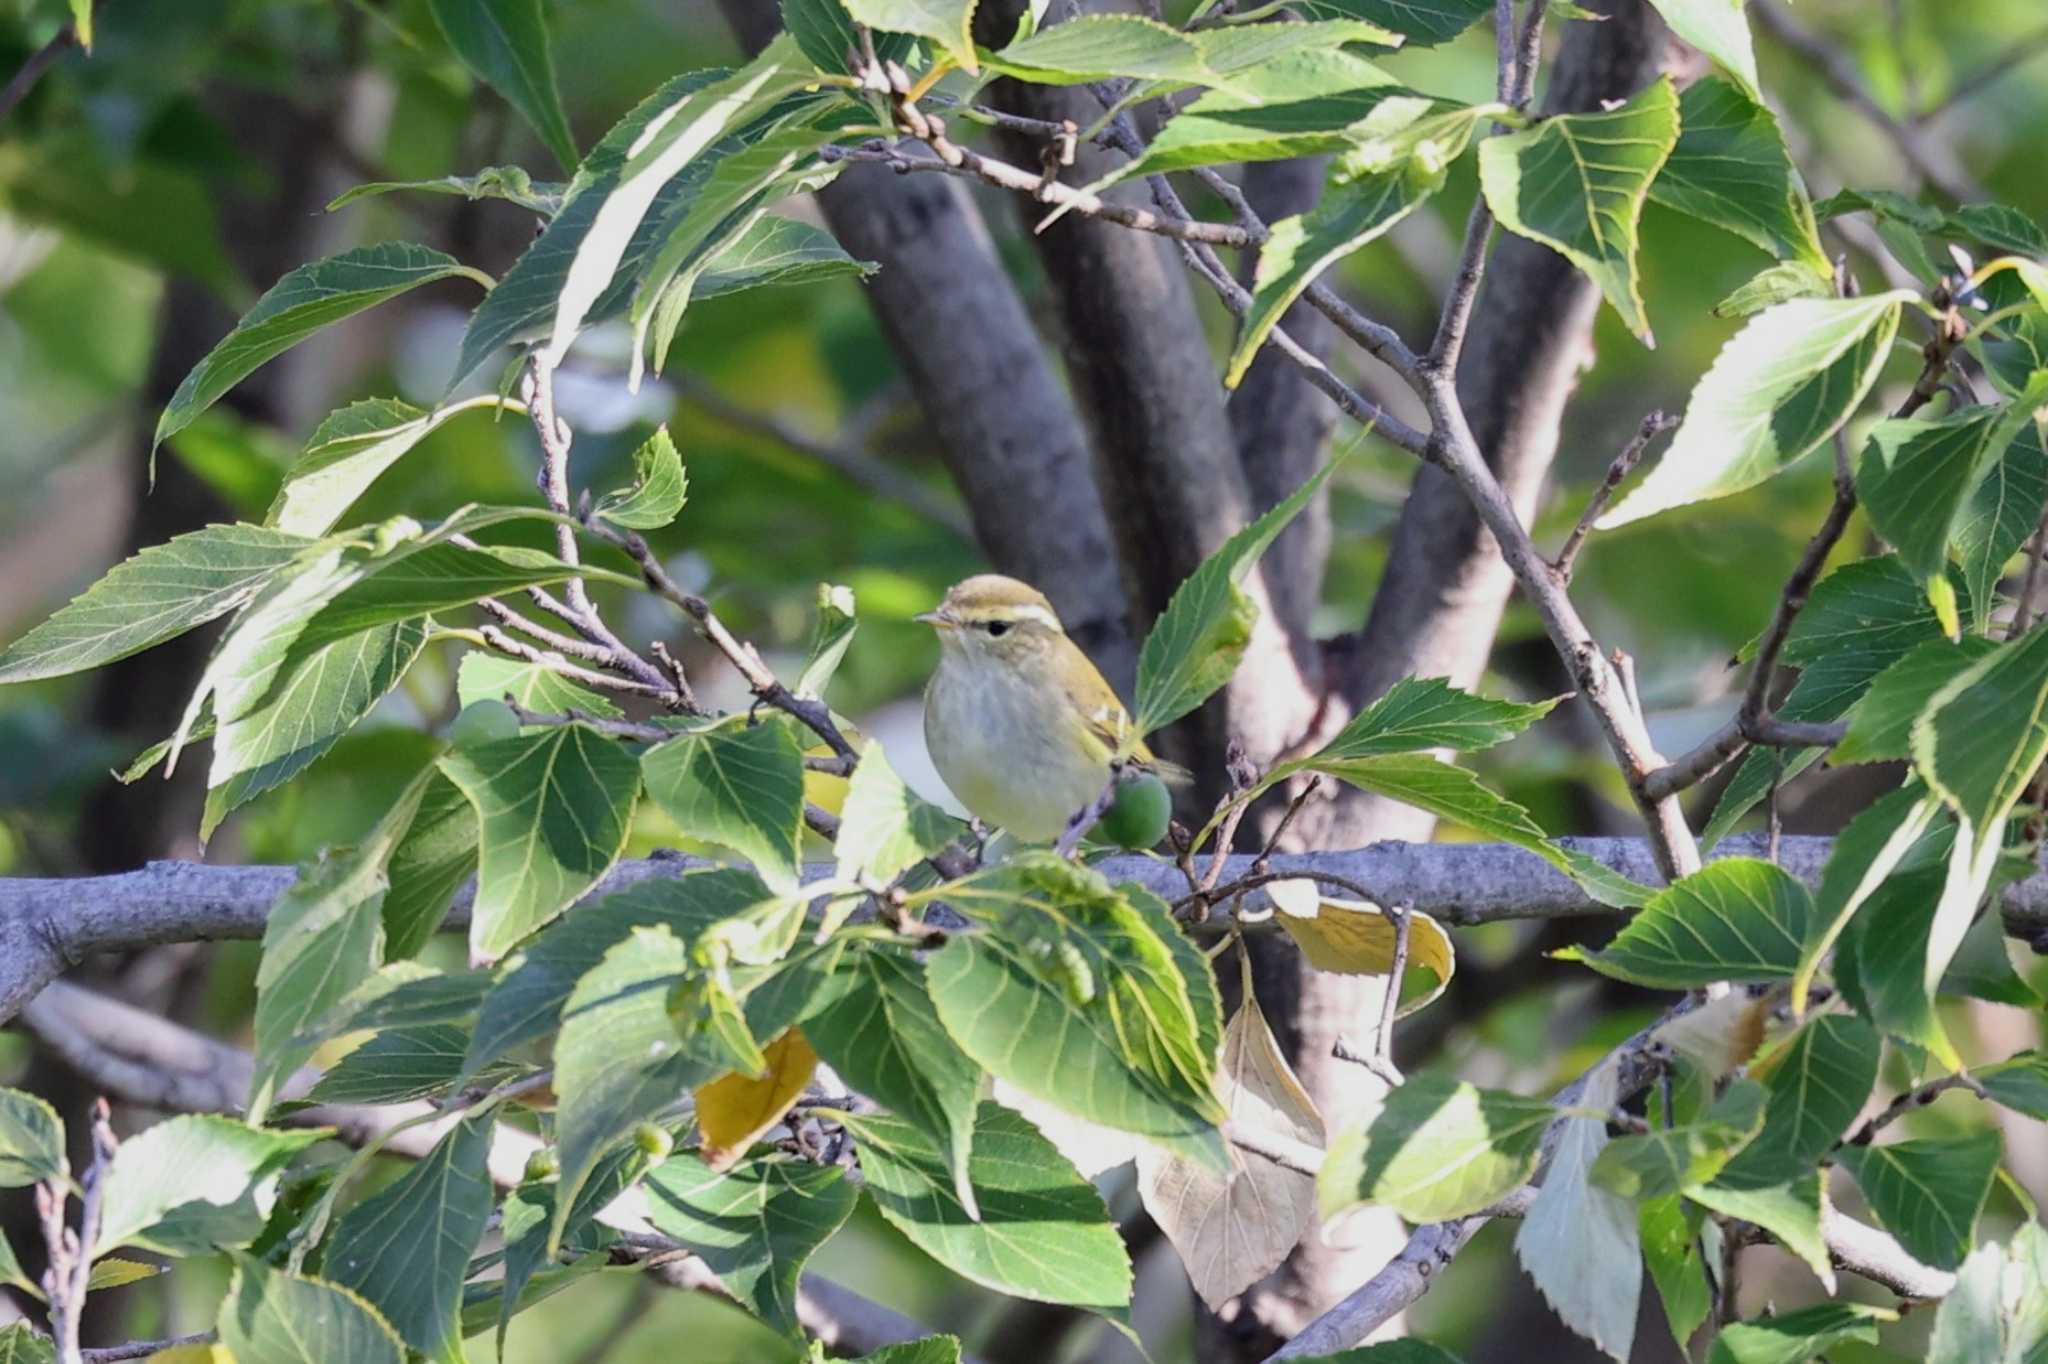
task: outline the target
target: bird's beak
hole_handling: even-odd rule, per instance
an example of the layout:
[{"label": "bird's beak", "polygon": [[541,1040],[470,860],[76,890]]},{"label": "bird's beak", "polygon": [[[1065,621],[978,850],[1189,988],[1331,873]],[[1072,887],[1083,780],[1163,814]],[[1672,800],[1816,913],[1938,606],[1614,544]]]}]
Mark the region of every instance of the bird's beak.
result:
[{"label": "bird's beak", "polygon": [[955,621],[941,609],[918,614],[913,617],[915,621],[928,624],[937,629],[950,629],[955,627]]}]

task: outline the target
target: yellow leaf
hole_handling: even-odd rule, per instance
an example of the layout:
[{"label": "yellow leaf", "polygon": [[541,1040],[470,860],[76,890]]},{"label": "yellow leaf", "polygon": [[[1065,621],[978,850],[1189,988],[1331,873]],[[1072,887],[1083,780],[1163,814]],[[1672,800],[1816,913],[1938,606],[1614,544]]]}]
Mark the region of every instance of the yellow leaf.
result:
[{"label": "yellow leaf", "polygon": [[164,1272],[167,1267],[119,1257],[108,1257],[94,1263],[89,1274],[88,1291],[116,1288],[155,1277]]},{"label": "yellow leaf", "polygon": [[[1313,881],[1274,882],[1266,888],[1278,912],[1276,916],[1315,969],[1341,974],[1386,975],[1391,969],[1397,941],[1395,928],[1379,907],[1368,902],[1323,897],[1316,892]],[[1455,950],[1447,931],[1426,913],[1410,910],[1408,956],[1402,982],[1404,995],[1421,987],[1412,974],[1418,967],[1432,973],[1435,982],[1400,1006],[1401,1017],[1417,1011],[1441,995],[1455,972]]]},{"label": "yellow leaf", "polygon": [[[1314,1225],[1317,1195],[1314,1177],[1234,1147],[1232,1169],[1226,1176],[1146,1146],[1138,1154],[1139,1190],[1145,1207],[1179,1252],[1195,1290],[1214,1311],[1278,1266]],[[1322,1150],[1326,1140],[1322,1116],[1288,1064],[1252,994],[1248,974],[1243,1002],[1225,1030],[1217,1088],[1235,1128],[1265,1132]]]},{"label": "yellow leaf", "polygon": [[199,1343],[173,1346],[148,1356],[143,1364],[237,1364],[235,1356],[225,1347],[218,1344]]},{"label": "yellow leaf", "polygon": [[818,1065],[818,1057],[800,1031],[793,1027],[762,1049],[767,1068],[758,1080],[734,1072],[696,1090],[697,1120],[702,1136],[701,1158],[714,1171],[723,1171],[737,1162],[757,1139],[777,1124],[807,1087]]}]

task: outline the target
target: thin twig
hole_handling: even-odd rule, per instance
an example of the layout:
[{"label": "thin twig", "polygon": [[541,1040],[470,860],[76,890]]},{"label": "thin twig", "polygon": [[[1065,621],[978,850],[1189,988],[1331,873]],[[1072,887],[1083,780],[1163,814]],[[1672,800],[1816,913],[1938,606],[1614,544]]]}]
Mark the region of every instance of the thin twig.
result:
[{"label": "thin twig", "polygon": [[477,636],[490,647],[511,657],[543,667],[565,678],[596,689],[661,698],[672,696],[672,688],[584,668],[549,650],[544,650],[515,639],[494,625],[486,624],[478,627]]},{"label": "thin twig", "polygon": [[1063,858],[1072,858],[1078,850],[1082,838],[1095,826],[1114,804],[1120,783],[1120,773],[1113,768],[1107,782],[1090,802],[1072,815],[1055,846],[1056,854]]},{"label": "thin twig", "polygon": [[75,27],[67,23],[45,45],[30,56],[0,92],[0,120],[4,120],[26,97],[41,78],[66,52],[78,45]]},{"label": "thin twig", "polygon": [[1395,942],[1374,1047],[1374,1071],[1391,1085],[1398,1086],[1403,1082],[1401,1073],[1392,1061],[1392,1039],[1402,985],[1410,949],[1412,915],[1406,907],[1384,907],[1381,912],[1395,932]]},{"label": "thin twig", "polygon": [[1901,1094],[1885,1108],[1864,1122],[1850,1135],[1838,1143],[1838,1147],[1869,1144],[1877,1133],[1910,1112],[1930,1104],[1942,1094],[1956,1088],[1967,1089],[1981,1098],[1987,1097],[1982,1085],[1965,1071],[1942,1077]]},{"label": "thin twig", "polygon": [[1652,411],[1643,418],[1638,429],[1613,460],[1600,484],[1594,491],[1579,521],[1554,560],[1554,566],[1562,581],[1568,585],[1572,580],[1576,559],[1597,520],[1622,483],[1634,469],[1655,437],[1676,426],[1679,421],[1661,411]]},{"label": "thin twig", "polygon": [[150,1358],[156,1354],[181,1347],[206,1344],[216,1340],[216,1332],[208,1331],[159,1340],[131,1342],[114,1346],[83,1349],[80,1353],[82,1364],[123,1364],[127,1361]]},{"label": "thin twig", "polygon": [[537,711],[527,708],[508,693],[502,700],[522,725],[564,726],[579,725],[609,736],[638,742],[657,743],[677,737],[678,731],[654,725],[593,715],[573,708],[558,713]]},{"label": "thin twig", "polygon": [[607,666],[613,659],[612,650],[585,639],[572,637],[539,624],[494,598],[482,598],[476,605],[506,628],[522,633],[564,656]]}]

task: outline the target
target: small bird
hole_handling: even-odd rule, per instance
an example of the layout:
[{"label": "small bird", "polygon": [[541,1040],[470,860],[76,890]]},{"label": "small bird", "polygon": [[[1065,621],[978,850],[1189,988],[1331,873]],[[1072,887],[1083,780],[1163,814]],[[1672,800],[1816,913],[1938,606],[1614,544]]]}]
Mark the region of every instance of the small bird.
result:
[{"label": "small bird", "polygon": [[[1083,651],[1069,639],[1047,598],[1025,582],[985,573],[952,586],[937,609],[915,617],[937,629],[943,653],[924,697],[924,731],[934,765],[953,793],[978,819],[1032,843],[1060,839],[1074,817],[1100,797],[1113,774],[1128,764],[1138,768],[1163,768],[1141,740],[1122,701]],[[1159,828],[1148,842],[1156,842],[1164,827],[1165,791],[1158,788]]]}]

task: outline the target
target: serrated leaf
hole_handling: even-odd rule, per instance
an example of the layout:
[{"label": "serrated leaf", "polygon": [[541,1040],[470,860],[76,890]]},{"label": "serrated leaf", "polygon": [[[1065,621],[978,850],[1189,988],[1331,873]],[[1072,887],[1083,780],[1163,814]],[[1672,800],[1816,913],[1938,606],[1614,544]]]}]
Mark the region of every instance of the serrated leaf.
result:
[{"label": "serrated leaf", "polygon": [[354,1290],[382,1313],[409,1348],[437,1357],[459,1338],[459,1311],[470,1258],[487,1225],[495,1199],[487,1164],[495,1117],[487,1113],[460,1122],[418,1163],[395,1182],[353,1207],[338,1220],[323,1256],[324,1271],[336,1286]]},{"label": "serrated leaf", "polygon": [[1516,737],[1556,708],[1559,698],[1526,704],[1475,696],[1441,678],[1408,678],[1398,681],[1319,750],[1316,757],[1359,758],[1443,748],[1469,753],[1489,748]]},{"label": "serrated leaf", "polygon": [[455,276],[478,278],[477,273],[444,253],[411,243],[395,242],[357,248],[292,270],[265,292],[231,332],[184,379],[159,419],[151,442],[154,448],[184,427],[236,384],[265,363],[325,327],[415,288]]},{"label": "serrated leaf", "polygon": [[1244,72],[1257,84],[1260,74],[1270,69],[1272,64],[1304,51],[1328,51],[1359,42],[1393,49],[1405,43],[1403,35],[1379,25],[1353,18],[1288,23],[1246,23],[1195,29],[1186,33],[1200,48],[1204,62],[1216,75],[1233,78]]},{"label": "serrated leaf", "polygon": [[266,524],[297,535],[323,536],[374,481],[433,431],[460,412],[483,406],[498,407],[495,396],[454,403],[426,411],[394,398],[360,400],[332,413],[318,427],[288,471],[267,516]]},{"label": "serrated leaf", "polygon": [[632,461],[636,480],[632,487],[611,492],[598,501],[594,512],[614,524],[636,530],[658,529],[672,523],[683,507],[688,483],[677,451],[664,424],[633,452]]},{"label": "serrated leaf", "polygon": [[755,1077],[732,1073],[698,1087],[695,1093],[697,1120],[703,1141],[699,1156],[710,1171],[721,1174],[737,1163],[754,1143],[781,1122],[786,1113],[807,1088],[818,1066],[818,1056],[802,1031],[792,1028],[764,1045],[765,1074]]},{"label": "serrated leaf", "polygon": [[1713,315],[1723,318],[1746,318],[1778,304],[1797,299],[1828,298],[1834,295],[1832,278],[1818,273],[1803,262],[1780,262],[1765,268],[1713,306]]},{"label": "serrated leaf", "polygon": [[1959,641],[1932,639],[1893,663],[1872,681],[1867,692],[1851,712],[1845,737],[1829,755],[1838,764],[1902,761],[1910,758],[1910,729],[1934,696],[1962,673],[1998,647],[1994,641],[1971,635]]},{"label": "serrated leaf", "polygon": [[1713,1293],[1707,1275],[1700,1237],[1703,1213],[1678,1195],[1644,1201],[1639,1208],[1639,1234],[1644,1263],[1656,1288],[1675,1343],[1683,1350],[1712,1311]]},{"label": "serrated leaf", "polygon": [[1837,1161],[1852,1174],[1875,1215],[1913,1257],[1938,1269],[1958,1269],[1973,1245],[1975,1220],[1987,1196],[2004,1148],[1998,1129],[1989,1129],[1958,1138],[1913,1140],[1887,1145],[1849,1145],[1837,1153]]},{"label": "serrated leaf", "polygon": [[422,192],[457,195],[473,200],[501,199],[549,218],[559,211],[565,185],[553,182],[535,182],[524,168],[516,165],[486,167],[471,176],[451,175],[422,180],[369,182],[352,187],[328,203],[325,209],[330,213],[361,199],[397,192]]},{"label": "serrated leaf", "polygon": [[681,735],[644,752],[639,763],[650,796],[688,836],[728,847],[749,860],[773,890],[793,891],[800,882],[803,809],[802,750],[788,726],[776,721],[748,725],[744,719]]},{"label": "serrated leaf", "polygon": [[1628,1199],[1642,1200],[1689,1192],[1713,1180],[1762,1130],[1767,1099],[1763,1086],[1747,1078],[1733,1083],[1697,1121],[1614,1139],[1601,1151],[1590,1172],[1591,1181]]},{"label": "serrated leaf", "polygon": [[[1605,1353],[1626,1364],[1635,1335],[1644,1249],[1636,1208],[1626,1200],[1592,1183],[1589,1175],[1609,1140],[1603,1120],[1576,1116],[1566,1119],[1537,1199],[1515,1236],[1515,1256],[1562,1321]],[[1596,1067],[1587,1077],[1578,1102],[1595,1111],[1612,1110],[1618,1099],[1618,1069],[1611,1059]]]},{"label": "serrated leaf", "polygon": [[723,1174],[693,1155],[676,1155],[650,1173],[645,1184],[654,1226],[700,1256],[739,1303],[786,1336],[800,1332],[796,1309],[797,1286],[805,1261],[835,1233],[853,1211],[859,1195],[839,1168],[815,1165],[790,1157],[766,1153]]},{"label": "serrated leaf", "polygon": [[848,1116],[843,1120],[857,1143],[867,1188],[885,1218],[922,1250],[963,1278],[1009,1295],[1120,1314],[1130,1301],[1132,1281],[1129,1257],[1098,1192],[1022,1117],[989,1102],[978,1108],[969,1171],[980,1202],[980,1221],[969,1218],[953,1192],[954,1181],[945,1152],[917,1126],[888,1116]]},{"label": "serrated leaf", "polygon": [[54,1108],[41,1098],[17,1089],[0,1088],[0,1188],[23,1187],[43,1181],[62,1181],[68,1174],[63,1125]]},{"label": "serrated leaf", "polygon": [[0,684],[40,680],[88,670],[134,655],[243,606],[314,545],[311,539],[259,527],[236,524],[208,526],[144,550],[113,568],[92,587],[0,652]]},{"label": "serrated leaf", "polygon": [[1877,886],[1845,934],[1835,960],[1835,980],[1849,1002],[1885,1032],[1960,1067],[1960,1061],[1940,1019],[1930,979],[1938,982],[1942,973],[1930,968],[1931,939],[1947,876],[1940,864],[1895,872]]},{"label": "serrated leaf", "polygon": [[2028,1051],[2016,1055],[2003,1062],[1976,1070],[1972,1073],[1989,1097],[2003,1106],[2041,1121],[2048,1122],[2048,1052]]},{"label": "serrated leaf", "polygon": [[1441,1075],[1420,1075],[1391,1090],[1371,1120],[1343,1131],[1334,1139],[1318,1181],[1321,1212],[1327,1222],[1361,1205],[1383,1204],[1416,1223],[1466,1216],[1490,1205],[1529,1179],[1539,1162],[1543,1135],[1559,1112],[1549,1102],[1479,1087]]},{"label": "serrated leaf", "polygon": [[1757,1190],[1733,1190],[1714,1183],[1688,1191],[1689,1199],[1717,1213],[1762,1227],[1785,1248],[1807,1265],[1830,1293],[1835,1291],[1836,1279],[1830,1253],[1825,1243],[1822,1227],[1826,1204],[1825,1190],[1816,1172],[1809,1171],[1790,1183]]},{"label": "serrated leaf", "polygon": [[1451,40],[1494,11],[1488,0],[1311,0],[1304,8],[1320,17],[1342,15],[1359,18],[1382,25],[1406,37],[1412,46],[1432,46]]},{"label": "serrated leaf", "polygon": [[[1278,1266],[1316,1224],[1315,1178],[1252,1152],[1238,1151],[1227,1173],[1147,1147],[1137,1154],[1138,1189],[1144,1206],[1178,1252],[1198,1295],[1214,1312]],[[1236,1128],[1273,1134],[1320,1150],[1326,1140],[1322,1115],[1288,1063],[1251,992],[1248,966],[1242,1002],[1224,1032],[1216,1089]]]},{"label": "serrated leaf", "polygon": [[1225,1116],[1212,1088],[1221,1028],[1212,980],[1197,953],[1191,967],[1171,944],[1182,936],[1158,898],[1132,885],[1111,888],[1099,875],[1047,854],[1022,858],[942,888],[945,902],[991,929],[957,935],[927,963],[927,981],[941,1021],[966,1053],[1000,1079],[1089,1121],[1137,1134],[1166,1147],[1220,1163],[1223,1154],[1214,1126]]},{"label": "serrated leaf", "polygon": [[1652,988],[1688,989],[1718,981],[1768,981],[1789,978],[1798,967],[1812,916],[1812,898],[1803,884],[1774,864],[1751,858],[1730,858],[1717,861],[1655,894],[1604,950],[1590,953],[1574,948],[1561,953],[1608,975]]},{"label": "serrated leaf", "polygon": [[1751,1075],[1762,1079],[1768,1099],[1762,1131],[1718,1174],[1716,1182],[1726,1188],[1748,1190],[1786,1183],[1807,1172],[1832,1149],[1860,1113],[1875,1083],[1883,1044],[1875,1031],[1861,1019],[1838,1014],[1814,1019],[1787,1040],[1779,1050],[1751,1067]]},{"label": "serrated leaf", "polygon": [[2002,1321],[2004,1262],[2003,1248],[1993,1243],[1975,1247],[1957,1273],[1954,1288],[1938,1305],[1928,1344],[1927,1364],[1972,1364],[1976,1361],[2011,1360],[2018,1356],[2006,1354]]},{"label": "serrated leaf", "polygon": [[440,758],[441,770],[466,795],[477,813],[480,829],[478,889],[472,912],[470,939],[473,955],[493,960],[560,913],[597,882],[622,851],[640,781],[640,767],[619,744],[580,725],[564,725],[542,733],[453,751]]},{"label": "serrated leaf", "polygon": [[1636,263],[1640,215],[1651,186],[1679,138],[1679,102],[1669,78],[1662,78],[1616,110],[1551,117],[1526,130],[1488,138],[1479,147],[1480,178],[1487,202],[1505,228],[1557,250],[1594,281],[1625,323],[1645,344],[1654,344],[1640,294]]},{"label": "serrated leaf", "polygon": [[[1398,940],[1397,930],[1380,907],[1367,902],[1322,897],[1312,881],[1272,884],[1268,889],[1282,926],[1316,970],[1344,974],[1386,975],[1391,971]],[[1407,958],[1399,988],[1402,1000],[1397,1017],[1413,1013],[1440,997],[1455,973],[1456,951],[1447,931],[1429,915],[1413,909],[1404,911],[1408,918]],[[1429,979],[1418,987],[1410,985],[1408,972],[1419,968],[1429,972]],[[1301,886],[1300,895],[1284,887]]]},{"label": "serrated leaf", "polygon": [[564,168],[576,168],[579,159],[557,88],[551,48],[540,0],[428,0],[436,23],[466,67],[505,98],[531,125]]},{"label": "serrated leaf", "polygon": [[653,1161],[637,1142],[627,1141],[607,1152],[574,1200],[566,1221],[559,1255],[550,1258],[547,1241],[556,1221],[556,1184],[548,1180],[526,1180],[504,1199],[500,1231],[504,1244],[503,1287],[498,1303],[496,1334],[500,1358],[512,1317],[524,1306],[527,1288],[562,1258],[591,1256],[612,1244],[618,1235],[611,1227],[596,1223],[596,1216],[639,1179]]},{"label": "serrated leaf", "polygon": [[886,1346],[874,1352],[861,1357],[865,1364],[961,1364],[961,1348],[957,1338],[950,1336],[934,1336],[922,1340]]},{"label": "serrated leaf", "polygon": [[1225,386],[1235,389],[1285,312],[1326,269],[1389,231],[1442,185],[1444,167],[1461,155],[1475,125],[1488,113],[1483,108],[1437,112],[1437,102],[1416,96],[1384,99],[1352,132],[1358,142],[1345,161],[1369,155],[1372,173],[1331,184],[1313,210],[1274,222],[1258,256],[1252,300],[1224,375]]},{"label": "serrated leaf", "polygon": [[1969,497],[1984,472],[1984,449],[1993,424],[1993,408],[1974,408],[1936,420],[1890,418],[1875,425],[1856,476],[1858,494],[1875,528],[1894,546],[1906,568],[1922,580],[1945,579],[1949,548]]},{"label": "serrated leaf", "polygon": [[278,1172],[300,1151],[325,1135],[322,1131],[285,1132],[255,1129],[237,1121],[206,1114],[173,1117],[125,1140],[109,1167],[102,1191],[102,1228],[97,1244],[101,1252],[131,1245],[173,1256],[212,1254],[218,1247],[244,1245],[261,1233],[275,1195]]},{"label": "serrated leaf", "polygon": [[384,959],[382,904],[389,886],[390,857],[409,828],[434,774],[430,767],[412,780],[358,847],[303,866],[294,885],[281,897],[265,921],[254,1024],[256,1044],[248,1120],[260,1125],[275,1099],[277,1087],[313,1054],[313,1045],[302,1035],[374,972]]},{"label": "serrated leaf", "polygon": [[1681,136],[1648,192],[1659,203],[1741,236],[1785,263],[1795,263],[1824,290],[1831,284],[1832,264],[1818,240],[1813,211],[1774,114],[1731,82],[1710,76],[1689,86],[1680,97]]},{"label": "serrated leaf", "polygon": [[923,965],[912,958],[880,948],[852,953],[842,970],[849,981],[840,998],[819,1011],[806,1031],[819,1053],[845,1083],[919,1128],[946,1156],[956,1198],[971,1217],[979,1217],[979,1206],[969,1177],[969,1155],[984,1072],[945,1032],[931,999]]},{"label": "serrated leaf", "polygon": [[854,22],[878,30],[930,39],[969,74],[978,74],[979,64],[970,26],[976,0],[844,0],[844,7]]},{"label": "serrated leaf", "polygon": [[1652,0],[1675,35],[1732,74],[1751,99],[1762,101],[1752,42],[1741,0]]},{"label": "serrated leaf", "polygon": [[856,599],[852,587],[821,582],[817,587],[816,611],[805,663],[794,689],[795,694],[803,699],[821,700],[857,629]]},{"label": "serrated leaf", "polygon": [[1188,85],[1217,85],[1227,83],[1206,61],[1202,45],[1194,36],[1152,19],[1130,14],[1090,14],[1068,19],[1037,31],[986,57],[991,69],[1035,84],[1068,85],[1127,78],[1167,81]]},{"label": "serrated leaf", "polygon": [[221,1342],[234,1360],[277,1364],[401,1364],[405,1348],[389,1324],[374,1307],[350,1290],[318,1279],[295,1277],[249,1256],[237,1259],[234,1274],[217,1316]]},{"label": "serrated leaf", "polygon": [[[328,1068],[306,1097],[315,1104],[370,1105],[395,1104],[433,1098],[451,1092],[461,1071],[469,1040],[468,1030],[456,1024],[437,1023],[383,1029]],[[489,1088],[517,1077],[515,1066],[487,1068],[478,1078],[481,1086]]]},{"label": "serrated leaf", "polygon": [[[0,1285],[10,1285],[41,1301],[45,1296],[39,1285],[30,1278],[18,1259],[4,1232],[0,1230]],[[4,1364],[7,1357],[0,1349],[0,1364]]]},{"label": "serrated leaf", "polygon": [[482,700],[505,700],[508,696],[521,707],[543,714],[558,714],[574,711],[599,718],[614,719],[623,715],[621,708],[604,694],[566,680],[559,673],[546,666],[474,650],[464,654],[457,673],[457,701],[463,707]]},{"label": "serrated leaf", "polygon": [[841,811],[841,824],[835,847],[840,880],[886,885],[917,864],[945,848],[965,830],[960,821],[915,794],[892,769],[880,744],[869,744],[852,776]]},{"label": "serrated leaf", "polygon": [[1876,1344],[1879,1323],[1895,1320],[1897,1313],[1869,1304],[1836,1301],[1822,1303],[1782,1315],[1729,1324],[1716,1338],[1708,1364],[1804,1364],[1850,1343]]},{"label": "serrated leaf", "polygon": [[0,1364],[56,1364],[56,1351],[51,1338],[38,1332],[25,1321],[17,1321],[0,1330]]},{"label": "serrated leaf", "polygon": [[1969,494],[1963,511],[1954,528],[1954,540],[1963,565],[1963,577],[1976,608],[1976,628],[1983,629],[1996,598],[1996,588],[2008,561],[2017,553],[2039,523],[2048,500],[2048,458],[2038,424],[2027,421],[2002,453],[1994,450],[1987,438],[1986,456],[1989,466]]},{"label": "serrated leaf", "polygon": [[387,867],[388,890],[382,905],[387,960],[399,961],[418,955],[439,927],[460,888],[471,878],[476,868],[480,829],[475,810],[461,790],[437,770],[422,795],[411,825],[392,852]]},{"label": "serrated leaf", "polygon": [[1896,291],[1845,300],[1799,299],[1764,310],[1726,343],[1689,398],[1685,420],[1655,470],[1595,524],[1609,529],[1693,502],[1725,496],[1762,483],[1826,441],[1849,418],[1877,378],[1897,330],[1900,308],[1910,292]]},{"label": "serrated leaf", "polygon": [[[839,0],[781,0],[780,11],[784,28],[793,36],[804,55],[821,71],[831,74],[851,74],[863,48],[852,19]],[[908,33],[876,32],[871,36],[877,59],[884,61],[894,60],[909,67],[917,41]]]},{"label": "serrated leaf", "polygon": [[1328,463],[1285,500],[1226,541],[1181,584],[1147,636],[1140,655],[1133,731],[1141,737],[1191,712],[1231,678],[1248,644],[1258,608],[1240,586],[1265,550],[1320,489],[1336,464]]}]

